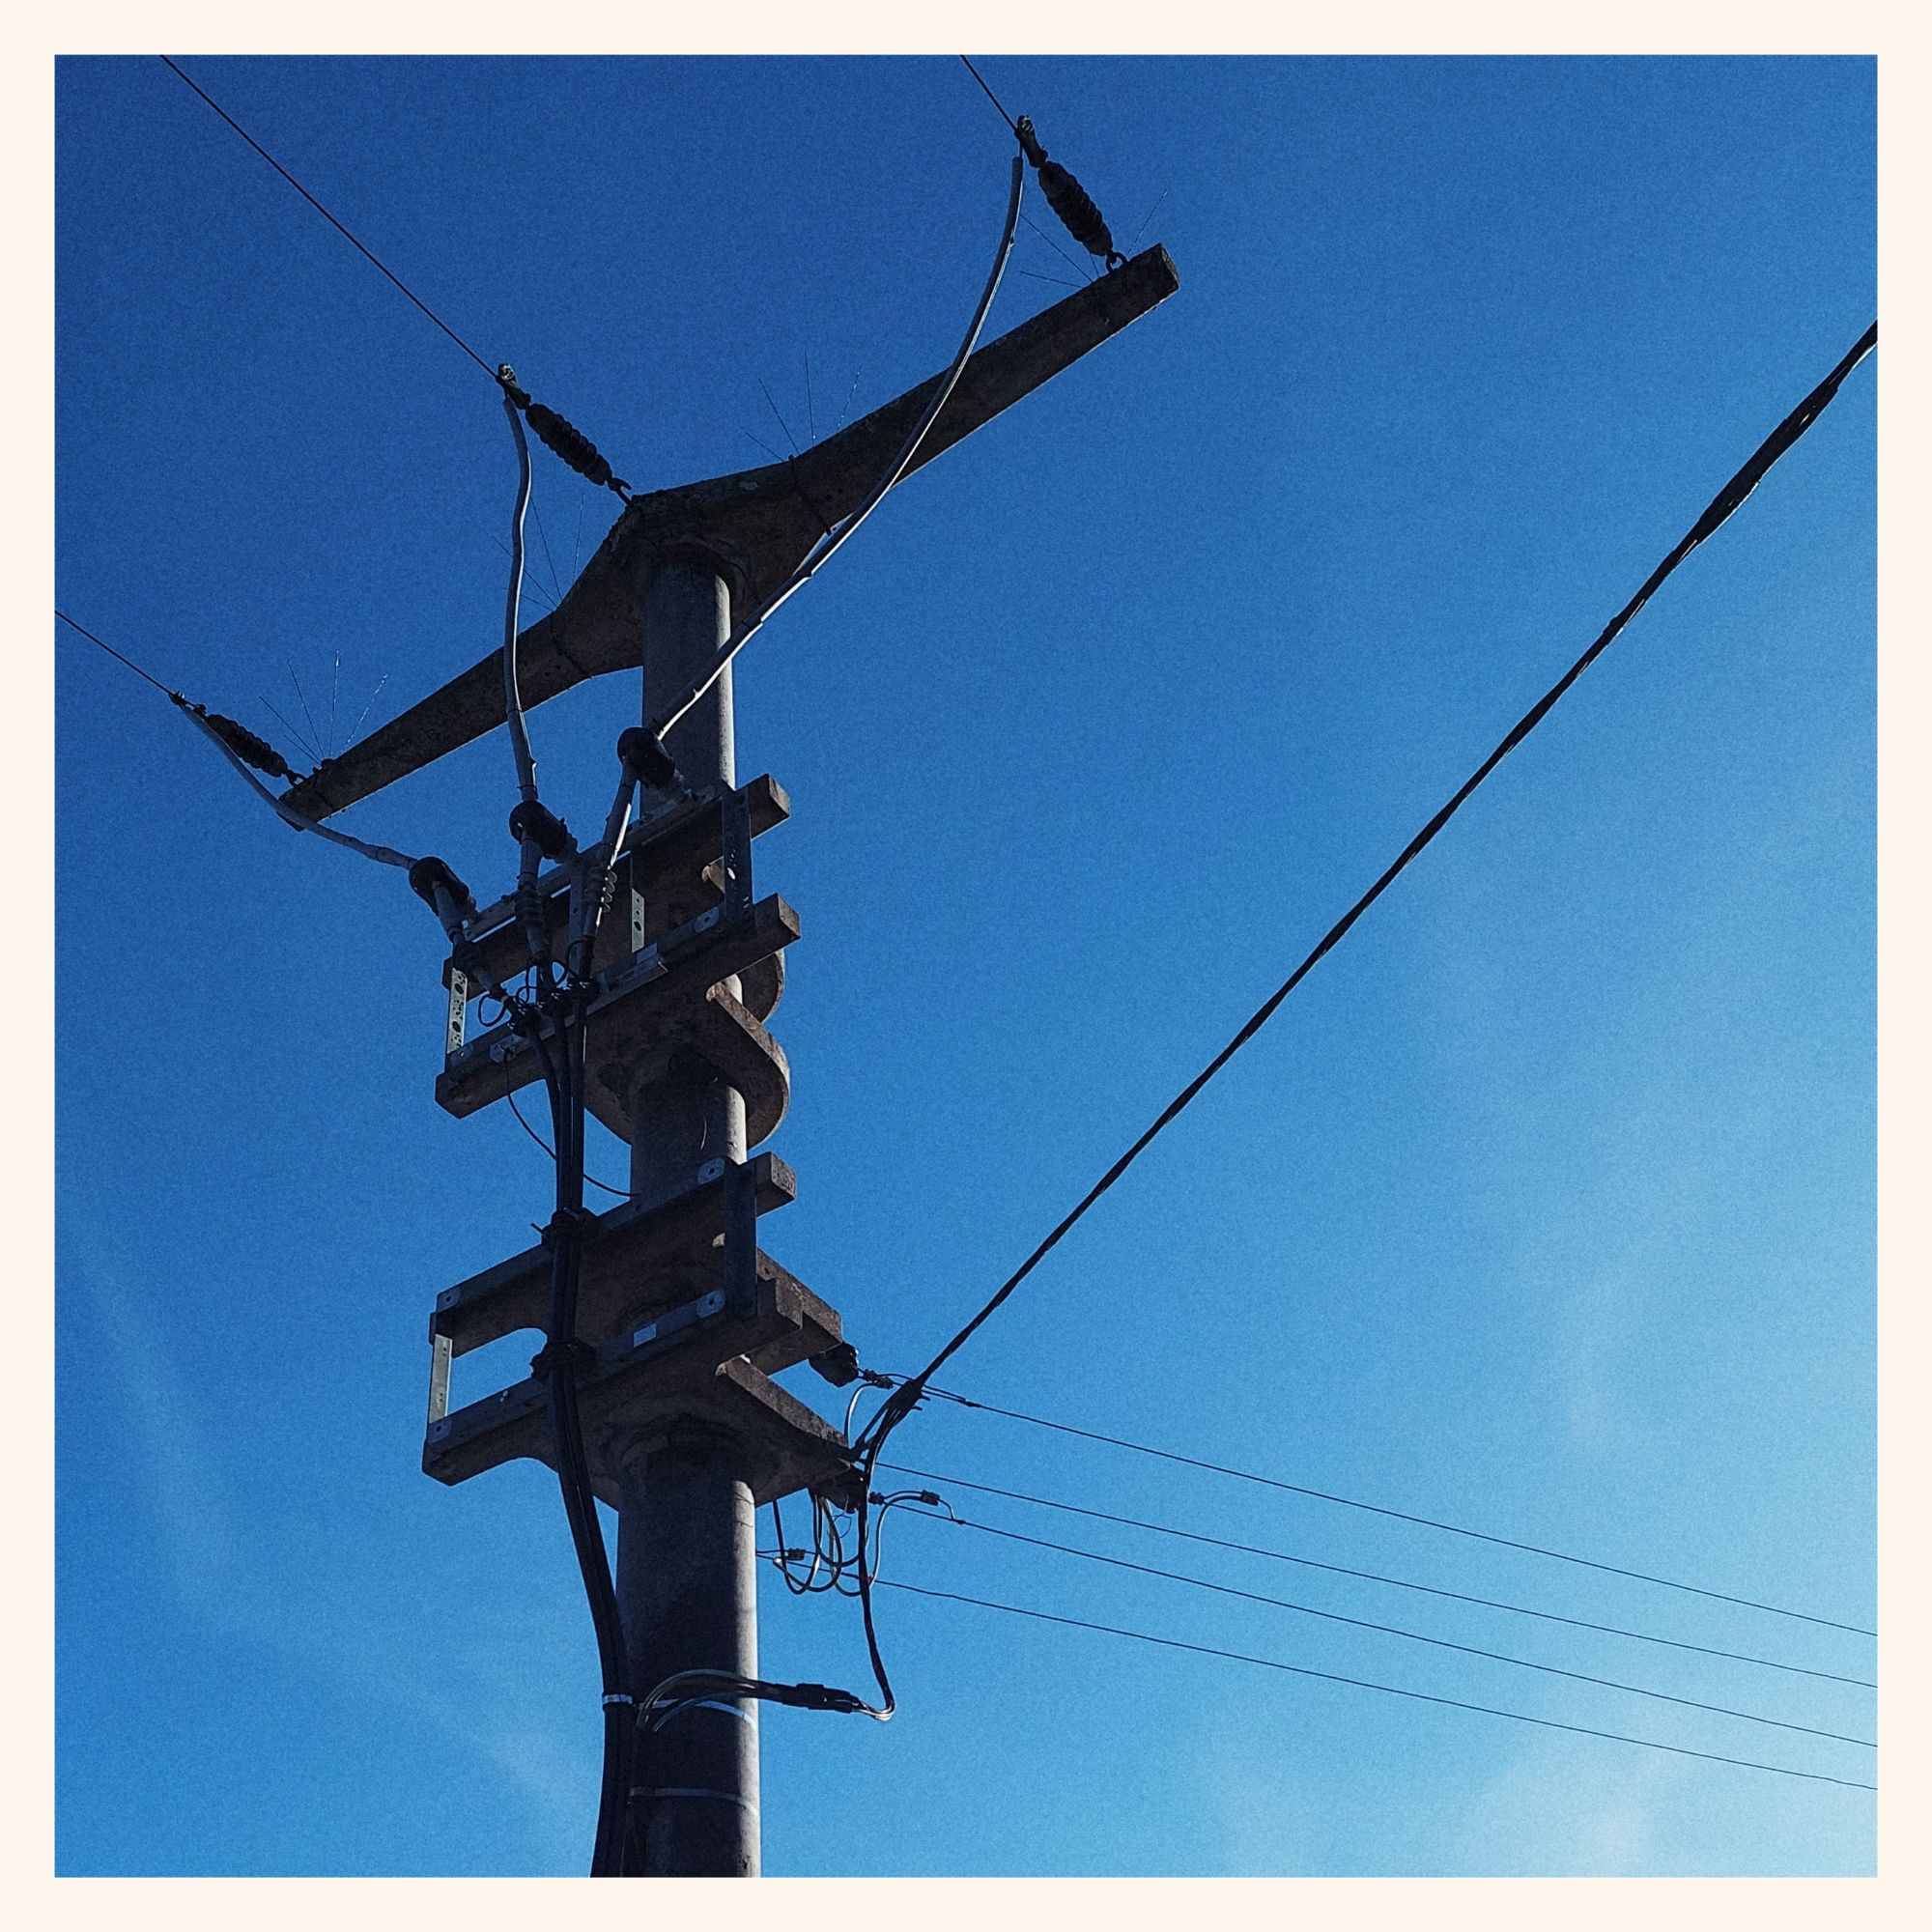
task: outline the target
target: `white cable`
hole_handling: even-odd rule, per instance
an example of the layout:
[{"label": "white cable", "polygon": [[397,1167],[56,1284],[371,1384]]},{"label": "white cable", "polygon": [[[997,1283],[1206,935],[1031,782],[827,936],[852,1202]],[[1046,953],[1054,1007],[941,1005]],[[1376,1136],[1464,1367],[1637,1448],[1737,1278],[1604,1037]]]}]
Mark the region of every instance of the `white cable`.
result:
[{"label": "white cable", "polygon": [[749,639],[856,531],[903,474],[954,388],[972,354],[1003,276],[1018,224],[1025,170],[1021,156],[1014,156],[1009,207],[999,248],[986,285],[962,344],[939,388],[878,484],[859,509],[822,542],[780,590],[720,650],[710,668],[681,694],[668,712],[650,727],[659,740],[702,698]]},{"label": "white cable", "polygon": [[298,832],[309,833],[373,860],[408,870],[416,863],[412,859],[389,847],[368,843],[321,824],[285,804],[257,776],[191,704],[178,699],[178,707],[217,748],[236,770],[284,822]]}]

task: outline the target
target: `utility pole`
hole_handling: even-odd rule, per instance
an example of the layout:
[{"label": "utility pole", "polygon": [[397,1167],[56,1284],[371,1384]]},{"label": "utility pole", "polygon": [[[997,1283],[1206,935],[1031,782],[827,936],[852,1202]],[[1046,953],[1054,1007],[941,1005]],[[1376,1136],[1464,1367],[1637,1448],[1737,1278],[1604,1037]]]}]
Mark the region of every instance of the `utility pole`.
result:
[{"label": "utility pole", "polygon": [[[753,841],[790,814],[785,791],[769,777],[736,782],[730,668],[665,738],[685,789],[648,791],[615,863],[615,899],[599,931],[584,1019],[587,1108],[631,1146],[631,1199],[588,1219],[577,1293],[578,1404],[592,1492],[619,1514],[615,1585],[631,1682],[638,1697],[685,1669],[758,1676],[753,1534],[755,1507],[799,1492],[848,1501],[854,1464],[843,1435],[772,1378],[805,1361],[838,1386],[858,1374],[838,1314],[758,1247],[758,1217],[795,1198],[792,1170],[758,1147],[783,1119],[790,1068],[764,1025],[778,1002],[798,917],[781,898],[753,893]],[[824,534],[855,512],[937,391],[937,376],[788,462],[635,497],[558,607],[517,640],[523,703],[530,709],[586,677],[643,668],[644,720],[711,667],[732,629],[786,581]],[[721,1695],[678,1700],[659,1728],[641,1733],[633,1776],[632,1837],[646,1876],[757,1876],[759,1869],[757,1708],[753,1700]],[[544,1374],[453,1407],[453,1360],[505,1334],[545,1327],[551,1255],[539,1244],[442,1292],[435,1300],[425,1472],[452,1485],[521,1456],[555,1461]],[[923,465],[1175,292],[1179,281],[1164,249],[1155,245],[974,354],[909,468]],[[505,722],[501,655],[496,651],[286,792],[283,802],[320,821]],[[529,1042],[507,1023],[468,1038],[469,999],[524,970],[526,912],[507,896],[469,921],[469,949],[443,965],[449,1002],[438,1103],[460,1117],[496,1103],[538,1075]],[[554,935],[565,933],[571,868],[559,864],[536,882]]]},{"label": "utility pole", "polygon": [[[705,1669],[746,1678],[758,1675],[753,1472],[741,1440],[715,1426],[677,1417],[659,1427],[628,1431],[611,1455],[620,1485],[616,1591],[633,1683],[645,1689],[682,1670]],[[760,1874],[758,1704],[719,1698],[686,1704],[639,1752],[632,1815],[644,1875],[754,1877]],[[744,1095],[706,1066],[683,1065],[639,1081],[632,1096],[631,1187],[639,1198],[656,1198],[714,1158],[742,1164],[747,1154]],[[706,670],[731,632],[729,584],[708,557],[695,552],[660,563],[643,595],[643,723],[650,724],[653,702],[676,693]],[[690,784],[734,786],[733,668],[727,665],[708,694],[667,736],[666,748]],[[735,976],[723,984],[737,999],[743,986]]]}]

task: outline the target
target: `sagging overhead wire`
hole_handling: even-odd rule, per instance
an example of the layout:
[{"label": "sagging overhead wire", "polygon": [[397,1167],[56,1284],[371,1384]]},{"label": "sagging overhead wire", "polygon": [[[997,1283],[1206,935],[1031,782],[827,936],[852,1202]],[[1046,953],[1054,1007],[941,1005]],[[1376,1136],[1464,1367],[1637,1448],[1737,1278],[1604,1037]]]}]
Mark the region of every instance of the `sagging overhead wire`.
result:
[{"label": "sagging overhead wire", "polygon": [[[1876,1636],[1875,1631],[1784,1606],[1662,1577],[1599,1560],[1311,1488],[1279,1478],[1004,1407],[927,1385],[922,1392],[926,1397],[1071,1436],[1321,1501],[1715,1601],[1864,1636]],[[874,1371],[861,1371],[875,1386],[885,1379],[904,1384],[910,1378],[887,1378]]]},{"label": "sagging overhead wire", "polygon": [[[1576,1670],[1330,1610],[1119,1557],[960,1517],[949,1509],[943,1514],[935,1510],[914,1510],[912,1514],[999,1538],[1156,1578],[1181,1582],[1199,1589],[1492,1662],[1724,1717],[1875,1750],[1874,1741]],[[875,1562],[872,1581],[880,1580]]]},{"label": "sagging overhead wire", "polygon": [[1020,213],[1024,176],[1022,162],[1015,156],[1012,167],[1009,205],[1000,242],[983,291],[956,355],[913,429],[876,485],[855,512],[819,542],[795,573],[745,624],[727,639],[707,669],[652,721],[651,732],[659,740],[701,699],[747,642],[858,530],[905,471],[952,393],[975,348],[999,287],[1013,242]]},{"label": "sagging overhead wire", "polygon": [[880,1586],[938,1601],[961,1604],[1079,1630],[1119,1636],[1152,1645],[1244,1663],[1308,1678],[1505,1719],[1707,1761],[1861,1790],[1876,1791],[1872,1783],[1697,1749],[1391,1685],[1133,1630],[892,1579],[881,1579]]},{"label": "sagging overhead wire", "polygon": [[1776,462],[1802,437],[1835,396],[1842,383],[1876,346],[1877,322],[1761,443],[1599,636],[1504,736],[1492,752],[1206,1066],[1186,1085],[922,1371],[895,1389],[870,1420],[858,1444],[858,1526],[862,1615],[872,1664],[888,1702],[892,1696],[876,1643],[864,1553],[867,1526],[866,1503],[881,1448],[893,1431],[913,1412],[932,1376],[990,1319],[1042,1261],[1256,1034],[1307,976],[1432,841],[1512,751],[1520,744],[1624,629],[1688,555],[1730,519]]},{"label": "sagging overhead wire", "polygon": [[1600,1622],[1317,1559],[1305,1555],[993,1485],[881,1460],[878,1468],[887,1471],[1212,1548],[1573,1628],[1799,1676],[1870,1690],[1878,1688],[1873,1681]]},{"label": "sagging overhead wire", "polygon": [[[188,74],[174,60],[163,54],[159,59],[233,130],[446,336],[494,381],[503,381],[500,368],[492,365]],[[629,486],[611,473],[611,467],[587,438],[555,412],[533,402],[520,389],[514,391],[518,405],[542,441],[570,466],[597,485],[611,489],[628,503]]]}]

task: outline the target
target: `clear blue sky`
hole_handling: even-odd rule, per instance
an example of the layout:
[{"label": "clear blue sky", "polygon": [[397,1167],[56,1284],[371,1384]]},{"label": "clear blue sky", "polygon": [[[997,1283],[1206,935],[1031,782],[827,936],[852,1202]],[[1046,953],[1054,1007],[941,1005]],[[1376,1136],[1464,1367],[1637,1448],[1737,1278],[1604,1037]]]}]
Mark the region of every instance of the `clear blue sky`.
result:
[{"label": "clear blue sky", "polygon": [[[805,921],[775,1026],[795,1072],[781,1151],[802,1187],[764,1243],[838,1308],[869,1365],[917,1368],[1249,1012],[1632,591],[1742,460],[1875,314],[1873,64],[1858,60],[987,60],[982,68],[1134,244],[1170,247],[1180,294],[909,483],[741,662],[739,771],[779,777],[795,805],[759,865]],[[1861,1626],[1874,1612],[1874,361],[1442,838],[953,1366],[947,1384],[1019,1409]],[[529,1463],[449,1492],[418,1472],[435,1293],[522,1245],[548,1209],[548,1164],[503,1109],[459,1122],[437,1110],[440,936],[399,876],[283,830],[147,685],[59,631],[59,1868],[70,1873],[572,1873],[586,1861],[599,1748],[595,1658],[554,1478]],[[483,353],[586,429],[639,489],[743,469],[810,437],[942,366],[979,292],[1003,211],[1009,136],[956,60],[199,60],[187,69]],[[156,60],[86,60],[58,69],[60,603],[161,678],[298,751],[265,700],[333,750],[483,655],[498,634],[514,460],[492,385]],[[881,1590],[880,1629],[903,1708],[890,1726],[779,1710],[764,1718],[765,1866],[775,1874],[1864,1873],[1875,1860],[1872,1797]],[[905,1463],[1318,1559],[1862,1679],[1870,1641],[944,1409],[895,1435]],[[1692,1748],[1871,1779],[1869,1750],[1523,1670],[899,1516],[889,1577]],[[962,1516],[1467,1644],[1869,1739],[1871,1693],[952,1492]],[[500,732],[350,812],[346,827],[507,884],[512,766]],[[594,817],[636,687],[611,678],[531,714],[548,797]],[[767,1671],[867,1687],[856,1609],[764,1578]],[[559,579],[595,547],[615,504],[539,454],[537,508]],[[1059,298],[1065,262],[1024,228],[992,329]],[[521,1374],[524,1337],[458,1365],[459,1401]],[[623,1150],[593,1129],[592,1172],[620,1179]]]}]

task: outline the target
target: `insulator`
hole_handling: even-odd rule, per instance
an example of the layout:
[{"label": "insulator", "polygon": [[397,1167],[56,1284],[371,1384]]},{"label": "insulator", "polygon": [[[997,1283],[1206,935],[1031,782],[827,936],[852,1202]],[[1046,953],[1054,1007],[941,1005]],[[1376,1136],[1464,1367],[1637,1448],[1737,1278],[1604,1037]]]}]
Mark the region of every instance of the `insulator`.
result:
[{"label": "insulator", "polygon": [[631,726],[621,733],[617,743],[619,759],[646,784],[662,788],[673,783],[677,777],[676,767],[657,736],[638,726]]},{"label": "insulator", "polygon": [[432,855],[419,859],[410,867],[408,878],[412,889],[433,908],[437,910],[436,892],[440,886],[463,919],[474,919],[477,911],[473,896],[469,888],[444,861]]},{"label": "insulator", "polygon": [[1039,184],[1048,203],[1072,237],[1092,254],[1113,261],[1119,259],[1109,228],[1094,201],[1070,173],[1050,159],[1037,170]]},{"label": "insulator", "polygon": [[572,468],[600,487],[629,488],[621,479],[614,478],[611,466],[591,441],[564,418],[542,404],[531,403],[525,410],[526,418],[540,440]]},{"label": "insulator", "polygon": [[201,717],[230,750],[243,761],[273,778],[298,782],[299,776],[273,747],[247,727],[236,721],[196,707]]},{"label": "insulator", "polygon": [[554,861],[565,860],[576,851],[576,844],[565,823],[538,802],[524,800],[512,809],[509,818],[510,835],[521,843],[526,838],[534,839],[545,857]]},{"label": "insulator", "polygon": [[1029,117],[1022,116],[1015,127],[1023,150],[1035,168],[1042,191],[1048,203],[1073,239],[1091,253],[1103,258],[1111,268],[1123,259],[1116,248],[1108,226],[1095,204],[1069,171],[1049,159]]}]

